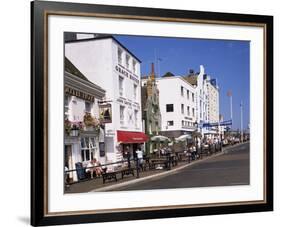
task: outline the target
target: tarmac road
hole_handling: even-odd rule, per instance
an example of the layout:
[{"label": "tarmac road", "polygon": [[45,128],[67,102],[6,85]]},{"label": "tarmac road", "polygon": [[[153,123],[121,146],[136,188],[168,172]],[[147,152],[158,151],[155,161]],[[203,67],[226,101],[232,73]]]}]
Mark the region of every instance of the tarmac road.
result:
[{"label": "tarmac road", "polygon": [[237,185],[249,185],[250,173],[249,166],[250,168],[249,153],[249,143],[244,143],[226,149],[224,154],[208,159],[187,167],[171,174],[167,175],[157,178],[150,179],[146,181],[140,182],[134,184],[116,188],[113,191],[142,190],[159,189],[184,188],[195,187],[226,186]]}]

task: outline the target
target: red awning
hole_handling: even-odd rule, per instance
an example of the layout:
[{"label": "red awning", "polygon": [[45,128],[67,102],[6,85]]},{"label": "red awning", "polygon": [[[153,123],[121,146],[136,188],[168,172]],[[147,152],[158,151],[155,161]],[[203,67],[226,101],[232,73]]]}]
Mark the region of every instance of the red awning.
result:
[{"label": "red awning", "polygon": [[141,132],[137,132],[121,131],[117,131],[117,138],[118,142],[125,143],[143,143],[147,141],[148,140],[148,136],[145,133]]}]

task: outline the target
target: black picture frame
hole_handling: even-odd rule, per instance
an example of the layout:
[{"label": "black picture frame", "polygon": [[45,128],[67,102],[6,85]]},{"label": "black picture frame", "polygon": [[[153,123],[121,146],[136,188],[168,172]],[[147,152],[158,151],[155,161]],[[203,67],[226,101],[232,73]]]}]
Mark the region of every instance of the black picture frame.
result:
[{"label": "black picture frame", "polygon": [[[34,1],[31,5],[31,105],[31,196],[31,222],[32,226],[45,225],[70,224],[83,223],[116,221],[146,219],[193,216],[266,211],[273,211],[273,17],[271,16],[208,12],[147,8],[130,7],[73,3]],[[48,15],[73,15],[71,14],[82,15],[100,14],[104,17],[113,17],[118,15],[118,18],[129,18],[149,20],[161,20],[168,21],[177,19],[179,21],[190,20],[195,23],[232,24],[238,24],[242,23],[252,27],[252,24],[260,24],[264,26],[266,43],[264,48],[265,60],[265,78],[264,82],[265,90],[264,97],[265,105],[264,109],[265,121],[264,131],[265,139],[264,155],[265,167],[264,171],[266,179],[265,184],[265,197],[263,202],[257,203],[258,202],[230,205],[226,204],[222,204],[218,206],[197,206],[189,208],[178,208],[154,209],[153,211],[144,209],[128,211],[103,212],[99,213],[83,212],[73,214],[69,213],[57,214],[49,214],[48,211],[45,188],[47,187],[46,172],[48,163],[46,158],[48,125],[48,107],[47,103],[48,97],[48,82],[46,77],[47,71],[47,54],[48,43],[46,39],[48,31],[47,20]]]}]

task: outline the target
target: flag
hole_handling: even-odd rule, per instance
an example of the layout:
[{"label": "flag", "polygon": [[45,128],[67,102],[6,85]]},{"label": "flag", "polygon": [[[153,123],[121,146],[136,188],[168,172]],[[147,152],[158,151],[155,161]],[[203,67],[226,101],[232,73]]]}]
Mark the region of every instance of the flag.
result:
[{"label": "flag", "polygon": [[232,95],[232,91],[230,90],[228,90],[227,95],[229,97],[233,96]]}]

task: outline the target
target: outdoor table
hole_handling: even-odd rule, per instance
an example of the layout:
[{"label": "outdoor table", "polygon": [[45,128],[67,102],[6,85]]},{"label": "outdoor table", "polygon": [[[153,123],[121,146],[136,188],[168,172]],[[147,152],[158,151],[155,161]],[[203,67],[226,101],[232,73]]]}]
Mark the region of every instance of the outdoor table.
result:
[{"label": "outdoor table", "polygon": [[155,167],[157,164],[160,165],[164,165],[165,168],[169,167],[168,166],[168,162],[167,158],[153,158],[155,159],[150,159],[150,169],[155,168]]}]

